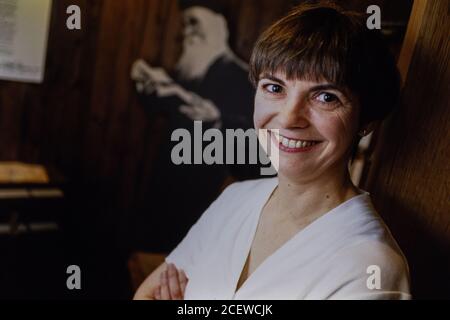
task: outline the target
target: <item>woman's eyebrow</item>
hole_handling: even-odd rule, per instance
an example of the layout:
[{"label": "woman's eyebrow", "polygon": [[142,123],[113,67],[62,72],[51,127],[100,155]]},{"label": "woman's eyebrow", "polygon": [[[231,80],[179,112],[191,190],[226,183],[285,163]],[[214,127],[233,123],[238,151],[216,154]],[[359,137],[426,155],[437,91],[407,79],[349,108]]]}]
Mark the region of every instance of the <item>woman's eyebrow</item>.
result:
[{"label": "woman's eyebrow", "polygon": [[338,91],[343,94],[345,94],[343,88],[337,85],[330,83],[326,83],[324,84],[316,85],[309,88],[309,91],[313,92],[314,91],[329,90],[333,90]]},{"label": "woman's eyebrow", "polygon": [[286,85],[284,81],[270,74],[262,74],[259,78],[259,80],[263,79],[267,79],[272,81],[277,82],[280,84],[285,86]]}]

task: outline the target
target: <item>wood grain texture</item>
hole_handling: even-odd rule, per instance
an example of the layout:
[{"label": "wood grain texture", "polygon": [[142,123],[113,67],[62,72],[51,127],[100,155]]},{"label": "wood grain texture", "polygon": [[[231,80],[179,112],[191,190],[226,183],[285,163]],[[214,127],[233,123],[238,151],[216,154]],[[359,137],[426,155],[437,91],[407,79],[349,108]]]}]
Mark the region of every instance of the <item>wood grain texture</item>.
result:
[{"label": "wood grain texture", "polygon": [[368,187],[374,197],[375,205],[389,225],[409,260],[414,296],[418,298],[450,298],[450,282],[448,274],[450,267],[450,114],[449,110],[450,74],[449,59],[450,55],[449,42],[449,34],[450,26],[448,1],[428,1],[410,65],[403,92],[403,103],[385,126],[376,150],[376,163],[370,175]]},{"label": "wood grain texture", "polygon": [[411,61],[412,55],[414,51],[418,36],[422,25],[423,17],[427,4],[427,0],[416,0],[412,9],[411,15],[401,51],[398,61],[398,67],[400,72],[402,76],[402,80],[406,80],[408,71]]}]

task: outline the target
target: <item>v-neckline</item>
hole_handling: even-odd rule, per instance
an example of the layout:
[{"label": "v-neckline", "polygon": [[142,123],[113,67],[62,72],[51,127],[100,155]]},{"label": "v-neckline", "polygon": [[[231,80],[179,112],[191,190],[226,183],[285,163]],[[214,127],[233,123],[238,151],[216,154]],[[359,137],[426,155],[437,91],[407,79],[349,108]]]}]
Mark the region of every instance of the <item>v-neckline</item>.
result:
[{"label": "v-neckline", "polygon": [[253,224],[252,229],[252,235],[249,242],[246,247],[243,263],[240,264],[239,271],[237,278],[234,282],[233,297],[234,298],[253,276],[256,271],[277,251],[286,244],[289,240],[285,243],[279,248],[270,255],[263,260],[259,265],[245,280],[237,289],[239,283],[250,255],[251,248],[256,236],[257,229],[262,215],[263,211],[269,202],[278,186],[278,177],[272,178],[277,182],[272,186],[270,187],[267,194],[263,197],[261,206],[258,206],[258,209],[254,211],[254,215],[252,221]]},{"label": "v-neckline", "polygon": [[329,216],[329,213],[336,211],[336,210],[352,200],[364,196],[371,194],[361,189],[358,189],[361,193],[346,200],[335,207],[329,210],[310,223],[304,228],[296,233],[262,261],[258,266],[245,280],[241,285],[237,288],[248,259],[250,255],[253,243],[255,239],[257,230],[263,211],[269,202],[277,188],[279,184],[278,181],[278,177],[272,179],[275,179],[276,183],[268,189],[268,193],[264,196],[258,209],[253,212],[254,214],[252,221],[253,224],[252,229],[252,235],[249,242],[246,247],[245,254],[243,258],[243,263],[241,262],[237,279],[234,280],[233,299],[238,295],[242,288],[244,288],[251,279],[253,279],[255,273],[265,265],[272,260],[273,256],[277,254],[284,249],[301,234],[304,234],[306,230],[310,229],[311,225],[315,225],[318,221],[322,221],[325,216]]}]

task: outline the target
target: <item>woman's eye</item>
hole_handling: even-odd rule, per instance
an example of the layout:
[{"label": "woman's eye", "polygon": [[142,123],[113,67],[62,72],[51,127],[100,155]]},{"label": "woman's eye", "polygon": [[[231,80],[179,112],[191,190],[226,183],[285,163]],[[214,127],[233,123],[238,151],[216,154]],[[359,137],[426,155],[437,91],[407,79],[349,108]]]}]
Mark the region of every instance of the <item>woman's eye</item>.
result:
[{"label": "woman's eye", "polygon": [[320,102],[329,104],[339,102],[339,100],[337,96],[333,94],[324,92],[325,93],[321,93],[315,98]]},{"label": "woman's eye", "polygon": [[263,88],[270,93],[277,94],[278,94],[282,93],[283,89],[283,87],[279,85],[275,84],[266,84],[268,85],[264,85]]}]

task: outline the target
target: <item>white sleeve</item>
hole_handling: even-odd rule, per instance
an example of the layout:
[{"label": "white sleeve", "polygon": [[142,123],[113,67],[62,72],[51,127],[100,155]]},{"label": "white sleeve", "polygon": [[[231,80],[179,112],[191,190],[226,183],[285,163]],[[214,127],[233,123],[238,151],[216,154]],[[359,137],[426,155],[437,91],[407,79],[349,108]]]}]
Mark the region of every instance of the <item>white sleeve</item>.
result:
[{"label": "white sleeve", "polygon": [[195,267],[201,263],[203,257],[208,254],[208,245],[210,245],[214,236],[220,230],[224,220],[226,217],[229,201],[238,183],[233,183],[227,187],[211,205],[206,210],[192,227],[184,238],[170,254],[166,257],[165,261],[168,263],[172,263],[179,269],[183,269],[189,278],[195,268]]},{"label": "white sleeve", "polygon": [[[409,288],[409,271],[406,261],[401,254],[386,244],[379,242],[368,241],[360,244],[355,245],[336,255],[333,259],[332,266],[329,271],[321,280],[320,290],[324,293],[328,293],[321,298],[335,300],[407,300],[411,299]],[[375,277],[379,279],[377,284]]]}]

